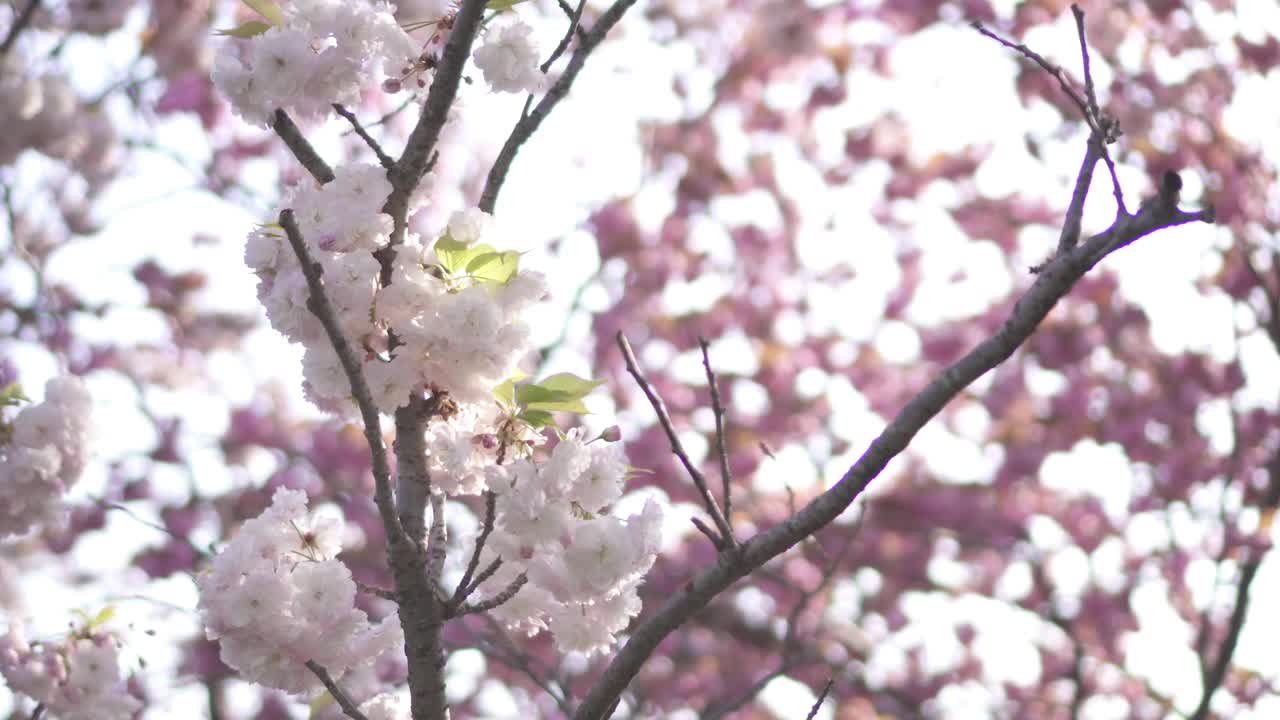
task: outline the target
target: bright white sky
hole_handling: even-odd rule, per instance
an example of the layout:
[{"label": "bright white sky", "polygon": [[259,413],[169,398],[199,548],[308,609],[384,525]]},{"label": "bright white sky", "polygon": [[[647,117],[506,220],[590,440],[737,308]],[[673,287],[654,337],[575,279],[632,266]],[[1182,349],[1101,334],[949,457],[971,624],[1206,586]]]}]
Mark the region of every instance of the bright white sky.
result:
[{"label": "bright white sky", "polygon": [[[692,87],[708,87],[712,77],[684,46],[648,44],[641,13],[632,14],[618,38],[594,56],[569,99],[521,153],[501,198],[502,245],[530,251],[523,264],[555,271],[554,288],[577,288],[599,265],[590,236],[579,230],[587,208],[613,196],[629,195],[657,229],[668,208],[671,177],[642,182],[645,143],[637,121],[678,116],[682,107],[668,92],[672,75],[690,73]],[[801,161],[793,144],[779,138],[766,147],[806,219],[795,242],[814,272],[845,262],[858,267],[858,277],[839,288],[798,282],[795,289],[831,313],[778,319],[780,338],[837,329],[853,343],[873,342],[886,358],[910,364],[920,340],[905,323],[880,323],[879,310],[897,281],[896,249],[901,241],[928,243],[924,282],[910,313],[922,323],[962,321],[1027,279],[1011,276],[996,246],[967,238],[944,211],[956,194],[948,183],[934,183],[920,198],[895,205],[894,216],[911,221],[909,236],[899,237],[874,224],[868,211],[890,173],[884,164],[869,163],[845,186],[831,187]],[[974,143],[994,149],[973,178],[981,193],[1067,198],[1085,135],[1053,139],[1054,120],[1043,107],[1022,108],[1013,91],[1014,60],[1008,52],[956,21],[936,26],[896,45],[889,64],[892,78],[857,69],[848,77],[848,100],[818,117],[820,153],[839,153],[845,129],[869,124],[889,109],[907,120],[912,156],[920,160]],[[130,175],[102,199],[105,232],[59,255],[53,274],[103,297],[138,299],[129,271],[148,256],[173,269],[202,268],[212,279],[204,300],[225,309],[254,309],[254,280],[233,248],[269,207],[240,208],[198,191],[199,177],[159,153],[137,153]],[[1204,297],[1192,284],[1217,269],[1215,251],[1233,240],[1223,229],[1197,225],[1166,231],[1107,260],[1126,294],[1148,310],[1157,346],[1170,353],[1193,348],[1226,358],[1241,352],[1256,402],[1272,403],[1280,364],[1257,332],[1235,344],[1233,310],[1224,297]],[[944,668],[958,652],[950,625],[959,616],[975,625],[996,671],[1014,682],[1031,682],[1040,663],[1024,639],[1039,633],[1030,618],[1012,616],[997,602],[972,597],[955,607],[936,597],[918,596],[905,609],[916,622],[891,640],[877,636],[871,674],[889,681],[908,647],[923,644],[930,663]],[[298,351],[266,329],[252,336],[246,357],[210,356],[214,385],[198,392],[149,395],[155,409],[180,413],[213,445],[223,431],[223,408],[248,402],[266,380],[281,379],[296,408],[309,412],[296,389]],[[91,597],[61,592],[57,574],[36,572],[21,580],[31,620],[46,633],[63,628],[70,607],[96,608],[110,597],[139,628],[195,624],[193,587],[183,577],[147,588],[147,595],[185,609],[179,612],[152,602],[123,602],[136,588],[123,571]],[[1198,674],[1188,641],[1192,632],[1169,609],[1156,583],[1134,598],[1143,628],[1128,639],[1131,668],[1186,709],[1198,699]],[[1047,485],[1098,495],[1108,509],[1122,510],[1135,482],[1120,450],[1084,441],[1074,452],[1053,457],[1041,475]],[[92,377],[103,453],[115,456],[148,447],[151,433],[136,408],[136,391],[120,379]],[[1228,131],[1261,145],[1273,162],[1280,161],[1280,74],[1241,84],[1229,115]],[[807,391],[832,397],[835,430],[860,452],[883,424],[848,380],[814,371],[802,378]],[[1202,9],[1194,21],[1223,41],[1217,56],[1170,59],[1163,67],[1175,77],[1201,62],[1232,63],[1230,35],[1242,27],[1256,43],[1262,27],[1280,28],[1280,5],[1244,2],[1239,18]],[[998,458],[933,424],[912,445],[939,476],[959,482],[982,477]],[[523,99],[491,96],[473,86],[465,96],[467,119],[445,147],[497,148]],[[760,489],[834,481],[854,458],[846,454],[815,467],[808,447],[782,447],[753,480]],[[726,265],[734,259],[720,222],[777,223],[771,204],[746,196],[717,203],[693,237]],[[74,560],[82,567],[123,569],[126,547],[155,543],[154,533],[114,512],[102,543],[80,543]],[[1056,553],[1048,571],[1065,589],[1080,584],[1091,570],[1104,580],[1120,571],[1119,545],[1105,545],[1090,557],[1071,547]],[[1280,631],[1273,616],[1255,612],[1237,655],[1242,665],[1280,676],[1280,659],[1267,640]],[[83,327],[85,335],[163,341],[167,332],[157,316],[137,309]],[[1075,30],[1068,11],[1055,24],[1034,30],[1023,41],[1070,69],[1079,64]],[[163,122],[153,140],[201,166],[208,140],[195,122],[180,118]],[[1131,543],[1153,548],[1195,540],[1194,524],[1141,519],[1130,530]],[[714,276],[670,288],[664,298],[672,310],[704,307],[728,287]],[[944,700],[947,718],[989,718],[989,698],[978,689],[955,688]],[[741,334],[718,339],[712,354],[723,370],[751,370],[755,350]],[[731,113],[717,117],[726,163],[737,162],[760,142],[741,133]],[[640,349],[644,358],[701,382],[699,359],[656,345]],[[812,700],[809,692],[781,679],[763,695],[781,719]],[[1102,172],[1086,207],[1085,230],[1104,228],[1113,214],[1108,180]],[[874,569],[838,583],[836,615],[850,616],[861,593],[878,583]],[[34,396],[56,366],[35,350],[13,348]],[[152,668],[171,666],[177,658],[165,642],[131,632],[130,640]],[[1280,598],[1280,568],[1268,561],[1255,588],[1254,608],[1272,608]],[[1057,237],[1055,228],[1028,227],[1022,236],[1025,265],[1045,256]],[[176,717],[203,699],[197,687],[170,694],[145,717]],[[543,341],[558,335],[569,298],[561,294],[532,324]],[[193,468],[197,486],[213,493],[233,480],[212,462]],[[1141,168],[1119,168],[1129,199],[1149,190]],[[859,21],[843,31],[864,43],[887,34],[876,22]],[[442,159],[439,175],[459,174],[474,153],[465,149]],[[1032,160],[1021,144],[1026,129],[1041,135],[1046,162]],[[455,657],[459,684],[484,671],[475,656]],[[88,474],[73,495],[82,500],[103,489],[101,468]],[[1116,707],[1101,696],[1088,704],[1086,718],[1122,717]],[[1066,543],[1051,522],[1033,533],[1046,550]],[[266,164],[251,180],[270,198],[277,178]],[[1136,61],[1146,50],[1144,37],[1134,32],[1121,55]],[[586,296],[588,308],[604,305],[608,273]],[[801,94],[785,86],[770,90],[770,100],[785,107]],[[313,134],[332,158],[337,123]],[[431,215],[437,224],[463,201],[445,196]],[[588,372],[579,358],[561,353],[552,368]],[[672,511],[671,538],[687,529],[688,507]],[[559,38],[561,17],[539,28],[546,47]],[[77,80],[92,88],[101,59],[85,64]],[[1280,716],[1280,702],[1261,703],[1252,717]],[[542,248],[556,236],[569,238],[557,259]],[[965,569],[938,561],[938,578],[956,578]],[[23,288],[10,263],[0,270],[0,282]],[[570,324],[570,340],[588,336],[585,316]],[[1114,70],[1095,59],[1093,71],[1103,87]],[[224,243],[192,246],[193,233],[217,236]],[[1015,570],[1005,583],[1010,593],[1029,581]],[[1198,179],[1186,172],[1186,198],[1199,195]],[[595,401],[602,424],[614,414],[608,401]],[[494,690],[494,717],[512,706]],[[700,435],[684,438],[694,453],[706,451]],[[746,612],[762,600],[749,595],[736,599]],[[1194,567],[1208,588],[1213,568]],[[72,43],[67,59],[92,50]],[[1161,273],[1144,272],[1159,252]],[[979,410],[973,417],[974,436],[986,419]],[[958,268],[966,271],[963,283],[950,280]],[[624,426],[646,418],[622,415]]]}]

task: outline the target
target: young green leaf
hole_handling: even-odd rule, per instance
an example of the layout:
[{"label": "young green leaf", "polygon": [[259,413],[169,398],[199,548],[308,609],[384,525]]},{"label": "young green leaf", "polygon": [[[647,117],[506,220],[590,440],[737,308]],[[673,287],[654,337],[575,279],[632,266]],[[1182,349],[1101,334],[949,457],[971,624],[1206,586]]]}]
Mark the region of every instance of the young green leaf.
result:
[{"label": "young green leaf", "polygon": [[542,410],[524,410],[516,418],[535,428],[540,428],[553,425],[554,419],[550,412]]},{"label": "young green leaf", "polygon": [[0,390],[0,407],[15,406],[27,402],[31,401],[23,392],[21,386],[17,383],[12,383]]},{"label": "young green leaf", "polygon": [[488,8],[497,12],[501,12],[512,9],[516,5],[527,0],[490,0],[487,6]]},{"label": "young green leaf", "polygon": [[590,380],[579,377],[571,373],[559,373],[548,377],[537,384],[551,390],[565,392],[579,398],[584,397],[596,388],[603,384],[605,380]]},{"label": "young green leaf", "polygon": [[482,280],[505,284],[518,272],[518,267],[520,254],[515,251],[506,251],[504,252],[486,252],[472,258],[467,264],[466,273]]},{"label": "young green leaf", "polygon": [[280,6],[271,0],[242,0],[244,4],[262,16],[273,26],[282,26],[284,23],[284,17]]},{"label": "young green leaf", "polygon": [[251,38],[264,33],[272,27],[267,23],[257,20],[251,20],[245,22],[240,25],[230,29],[216,30],[214,34],[225,36],[229,36],[244,39]]}]

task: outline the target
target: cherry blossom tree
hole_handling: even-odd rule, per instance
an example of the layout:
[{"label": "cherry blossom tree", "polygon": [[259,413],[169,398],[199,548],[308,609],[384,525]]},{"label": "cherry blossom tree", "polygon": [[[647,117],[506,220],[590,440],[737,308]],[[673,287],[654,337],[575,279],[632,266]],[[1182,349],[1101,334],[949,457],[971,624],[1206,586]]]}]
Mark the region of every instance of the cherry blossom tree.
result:
[{"label": "cherry blossom tree", "polygon": [[[406,2],[27,0],[4,19],[0,172],[8,218],[0,297],[0,615],[0,704],[13,718],[146,717],[274,718],[615,717],[1239,717],[1276,711],[1275,664],[1264,643],[1271,522],[1280,500],[1280,435],[1274,394],[1280,339],[1274,132],[1278,17],[1229,3],[943,3],[416,0]],[[145,203],[136,251],[123,249],[112,194],[164,185],[157,162],[186,174],[210,205],[183,239],[170,194]],[[638,190],[575,183],[575,166],[603,162],[610,121],[626,122]],[[621,105],[655,79],[666,101],[617,120],[603,88]],[[542,208],[571,207],[570,232],[529,238]],[[128,415],[139,417],[147,436],[100,441]],[[34,617],[70,597],[78,610],[41,629]],[[264,364],[288,366],[289,386],[253,376]],[[222,235],[233,207],[257,217]],[[133,257],[128,283],[110,280],[120,257]],[[118,568],[84,561],[113,546]],[[230,253],[241,258],[233,273],[210,269]]]}]

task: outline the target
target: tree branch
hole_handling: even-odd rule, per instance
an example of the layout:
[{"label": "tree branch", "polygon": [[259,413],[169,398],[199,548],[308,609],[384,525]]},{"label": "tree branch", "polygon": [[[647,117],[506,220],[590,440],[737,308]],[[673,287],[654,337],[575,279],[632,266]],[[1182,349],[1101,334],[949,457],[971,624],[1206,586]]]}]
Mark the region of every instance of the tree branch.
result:
[{"label": "tree branch", "polygon": [[565,34],[560,41],[549,57],[539,69],[545,74],[553,63],[563,54],[576,31],[579,31],[581,16],[587,0],[579,0],[578,6],[569,16],[570,24]]},{"label": "tree branch", "polygon": [[732,474],[728,463],[725,433],[724,409],[720,397],[717,380],[709,359],[709,343],[704,337],[698,337],[703,357],[703,362],[710,390],[712,407],[716,426],[715,431],[722,483],[723,513],[730,536],[732,535],[731,494]]},{"label": "tree branch", "polygon": [[333,171],[304,136],[301,131],[283,109],[276,109],[271,127],[284,142],[301,165],[322,185],[332,181],[335,177]]},{"label": "tree branch", "polygon": [[1071,252],[1051,259],[997,332],[945,370],[910,401],[833,487],[820,495],[793,516],[742,544],[736,554],[721,553],[715,565],[703,571],[637,627],[576,711],[576,720],[601,720],[658,645],[670,633],[703,608],[720,592],[832,521],[846,509],[895,456],[904,450],[916,433],[965,387],[1009,357],[1032,333],[1057,302],[1068,293],[1077,280],[1110,253],[1159,228],[1212,219],[1208,210],[1194,213],[1175,211],[1172,216],[1158,218],[1153,212],[1125,216]]},{"label": "tree branch", "polygon": [[26,7],[15,18],[3,42],[0,42],[0,58],[5,57],[15,43],[18,37],[21,33],[30,23],[33,18],[34,14],[40,3],[40,0],[30,0]]},{"label": "tree branch", "polygon": [[462,604],[473,589],[470,585],[478,567],[482,551],[486,542],[494,527],[496,514],[496,494],[491,491],[485,491],[484,495],[485,503],[485,515],[481,531],[477,539],[476,544],[463,576],[457,586],[450,602],[450,607],[455,609]]},{"label": "tree branch", "polygon": [[695,522],[699,529],[710,537],[718,550],[725,550],[737,545],[728,522],[710,491],[705,477],[690,459],[678,437],[664,403],[654,390],[639,367],[629,341],[620,330],[616,337],[616,341],[623,354],[627,369],[648,399],[655,412],[662,427],[666,433],[672,452],[677,456],[692,479],[703,501],[704,506],[715,524],[717,532],[712,533],[699,523]]},{"label": "tree branch", "polygon": [[463,70],[482,19],[487,0],[464,0],[456,16],[448,39],[443,50],[418,122],[409,136],[403,154],[388,173],[393,189],[383,210],[392,216],[394,225],[391,241],[392,246],[402,243],[407,225],[407,215],[409,198],[424,174],[457,92]]},{"label": "tree branch", "polygon": [[395,545],[397,540],[403,536],[403,531],[395,512],[395,501],[390,482],[390,470],[383,442],[379,415],[361,367],[344,335],[321,281],[322,267],[312,259],[299,230],[292,209],[284,209],[279,216],[279,221],[298,260],[308,285],[309,295],[306,306],[320,321],[338,357],[350,384],[352,393],[362,417],[365,437],[369,445],[375,482],[375,500],[390,545]]},{"label": "tree branch", "polygon": [[368,720],[342,688],[332,678],[324,667],[312,660],[308,660],[305,664],[320,680],[347,716],[353,720]]},{"label": "tree branch", "polygon": [[353,130],[370,148],[376,155],[380,163],[385,169],[390,170],[394,167],[395,161],[385,153],[379,143],[373,138],[368,133],[353,113],[340,103],[334,103],[331,107],[351,124]]},{"label": "tree branch", "polygon": [[498,195],[521,145],[529,139],[558,103],[566,96],[588,57],[636,0],[616,0],[579,43],[563,73],[531,112],[523,113],[505,142],[487,177],[478,207],[486,212],[493,213]]},{"label": "tree branch", "polygon": [[[1236,589],[1235,604],[1224,636],[1212,664],[1205,669],[1203,680],[1204,686],[1199,704],[1191,716],[1191,720],[1206,720],[1209,716],[1212,697],[1225,681],[1247,617],[1252,585],[1266,555],[1266,550],[1252,550],[1248,560],[1242,565]],[[1280,452],[1272,457],[1268,468],[1270,480],[1262,505],[1264,509],[1274,510],[1280,506]]]}]

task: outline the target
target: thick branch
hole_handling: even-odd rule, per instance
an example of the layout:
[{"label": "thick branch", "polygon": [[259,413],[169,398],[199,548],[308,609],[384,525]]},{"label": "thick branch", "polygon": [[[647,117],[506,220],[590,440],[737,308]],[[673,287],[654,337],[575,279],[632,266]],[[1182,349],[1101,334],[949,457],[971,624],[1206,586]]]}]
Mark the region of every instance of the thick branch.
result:
[{"label": "thick branch", "polygon": [[427,418],[426,402],[420,392],[415,392],[406,406],[398,409],[395,414],[396,435],[394,448],[397,460],[397,511],[406,533],[416,546],[425,545],[425,509],[430,487],[430,478],[427,466],[425,441],[423,428]]},{"label": "thick branch", "polygon": [[736,554],[721,553],[715,565],[702,572],[635,629],[631,636],[577,710],[576,720],[601,720],[660,642],[729,586],[804,539],[840,515],[894,457],[904,450],[916,433],[965,387],[1012,355],[1076,281],[1108,254],[1157,229],[1211,218],[1210,212],[1187,213],[1176,211],[1172,217],[1158,218],[1151,213],[1120,217],[1110,228],[1067,254],[1058,256],[1049,262],[997,332],[944,371],[908,403],[837,483],[787,520],[742,544]]},{"label": "thick branch", "polygon": [[488,174],[478,207],[486,212],[493,213],[498,195],[514,160],[522,144],[529,139],[558,103],[566,96],[588,57],[636,0],[616,0],[579,43],[563,73],[531,112],[523,113],[510,134]]}]

